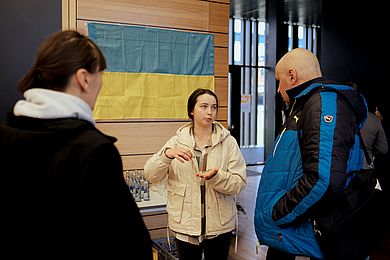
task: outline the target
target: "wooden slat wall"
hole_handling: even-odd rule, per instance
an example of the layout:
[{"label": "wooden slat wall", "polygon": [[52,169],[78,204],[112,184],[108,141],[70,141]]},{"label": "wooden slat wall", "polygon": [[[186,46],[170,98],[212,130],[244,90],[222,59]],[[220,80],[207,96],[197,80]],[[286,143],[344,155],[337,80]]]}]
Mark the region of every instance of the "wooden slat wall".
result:
[{"label": "wooden slat wall", "polygon": [[[63,12],[63,29],[76,29],[87,36],[88,32],[86,24],[90,21],[95,22],[155,27],[160,28],[180,30],[214,34],[214,44],[215,62],[214,66],[215,84],[215,91],[219,99],[220,107],[217,120],[227,127],[228,109],[228,41],[230,0],[224,0],[145,0],[141,1],[136,0],[62,0]],[[142,169],[145,162],[154,153],[174,134],[178,127],[189,121],[183,120],[150,120],[140,119],[138,120],[127,120],[97,121],[97,126],[101,131],[118,139],[116,145],[122,157],[124,170]],[[166,235],[166,215],[163,211],[155,215],[144,214],[144,218],[152,237],[160,237]]]},{"label": "wooden slat wall", "polygon": [[157,152],[161,147],[175,132],[185,122],[160,122],[143,122],[139,123],[137,122],[99,123],[98,128],[103,132],[116,137],[118,140],[116,144],[121,155],[132,155],[149,154]]}]

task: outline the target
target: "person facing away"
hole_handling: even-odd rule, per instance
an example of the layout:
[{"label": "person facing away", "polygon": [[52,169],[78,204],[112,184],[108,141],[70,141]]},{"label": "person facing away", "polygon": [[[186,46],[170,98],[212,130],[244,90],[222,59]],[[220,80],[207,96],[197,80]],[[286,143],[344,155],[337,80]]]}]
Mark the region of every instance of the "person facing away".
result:
[{"label": "person facing away", "polygon": [[[388,145],[387,140],[381,121],[376,114],[372,113],[373,112],[368,112],[368,117],[361,130],[361,134],[367,149],[367,151],[372,161],[375,165],[375,158],[378,156],[385,155],[388,151]],[[364,161],[364,168],[369,168],[369,167],[365,159]]]},{"label": "person facing away", "polygon": [[[322,75],[318,60],[314,54],[306,49],[296,48],[285,54],[278,62],[275,69],[275,75],[279,83],[278,92],[289,106],[289,113],[280,132],[277,136],[273,148],[266,161],[259,184],[255,208],[255,231],[260,244],[268,245],[267,260],[276,259],[280,260],[293,259],[297,256],[307,256],[313,259],[323,259],[326,252],[322,252],[316,239],[310,219],[322,216],[331,211],[339,200],[347,180],[347,171],[362,168],[362,154],[358,140],[355,136],[357,125],[361,126],[366,117],[367,112],[364,98],[350,87],[326,80]],[[350,100],[351,106],[336,93],[331,91],[320,91],[323,86],[340,90]]]},{"label": "person facing away", "polygon": [[[367,102],[368,112],[367,118],[362,127],[360,131],[368,153],[370,157],[371,161],[371,166],[374,166],[375,162],[375,157],[384,155],[388,152],[388,147],[386,135],[382,125],[383,118],[377,107],[371,102]],[[360,88],[356,82],[348,82],[345,84],[349,85],[359,92]],[[363,168],[368,169],[369,167],[365,157],[364,159],[364,164]]]},{"label": "person facing away", "polygon": [[246,165],[237,142],[225,127],[216,121],[218,109],[218,99],[214,92],[208,89],[198,88],[188,97],[187,110],[191,122],[184,125],[177,130],[175,135],[170,138],[157,153],[152,156],[146,163],[144,167],[144,175],[152,184],[167,178],[167,201],[168,223],[170,229],[174,235],[179,259],[183,260],[202,259],[202,253],[205,260],[227,259],[228,257],[232,233],[236,226],[236,219],[237,215],[235,197],[246,185]]},{"label": "person facing away", "polygon": [[74,255],[92,257],[102,256],[109,253],[111,257],[126,255],[135,259],[152,259],[152,245],[150,237],[138,208],[124,180],[121,158],[114,144],[116,139],[100,132],[95,126],[92,111],[99,92],[102,86],[102,74],[107,62],[96,44],[88,38],[75,31],[58,31],[51,35],[40,45],[34,64],[19,82],[19,88],[25,98],[18,101],[8,115],[7,123],[0,126],[0,194],[2,254],[10,250],[15,258],[19,254],[32,256],[56,258],[60,256],[74,257]]}]

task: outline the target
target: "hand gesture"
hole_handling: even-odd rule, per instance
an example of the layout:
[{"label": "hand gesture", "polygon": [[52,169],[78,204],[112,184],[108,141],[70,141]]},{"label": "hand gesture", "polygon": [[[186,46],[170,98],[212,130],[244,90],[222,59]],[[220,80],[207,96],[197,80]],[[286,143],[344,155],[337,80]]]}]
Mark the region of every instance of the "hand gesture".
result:
[{"label": "hand gesture", "polygon": [[172,159],[176,158],[177,159],[181,162],[183,163],[192,159],[193,155],[191,150],[187,148],[183,147],[178,147],[176,148],[168,148],[165,150],[165,154],[168,158]]},{"label": "hand gesture", "polygon": [[219,169],[217,168],[214,168],[210,169],[206,171],[197,173],[196,176],[197,176],[203,179],[208,180],[215,176],[218,172]]}]

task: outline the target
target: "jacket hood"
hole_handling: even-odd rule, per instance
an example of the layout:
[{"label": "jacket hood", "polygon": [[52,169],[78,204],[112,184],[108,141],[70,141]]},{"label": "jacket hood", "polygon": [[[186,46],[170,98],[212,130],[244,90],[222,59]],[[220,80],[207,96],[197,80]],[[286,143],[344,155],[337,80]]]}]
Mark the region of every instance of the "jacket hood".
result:
[{"label": "jacket hood", "polygon": [[[176,132],[177,138],[178,136],[178,141],[191,147],[195,147],[195,140],[194,140],[192,131],[193,123],[191,122],[186,124],[179,128]],[[223,125],[216,121],[214,121],[213,124],[212,142],[212,146],[214,146],[219,143],[221,142],[229,136],[230,136],[230,133]]]},{"label": "jacket hood", "polygon": [[14,105],[13,113],[17,116],[21,116],[45,119],[68,118],[76,118],[91,122],[93,124],[95,124],[93,117],[91,108],[89,106],[85,101],[78,97],[64,92],[38,88],[34,88],[26,91],[24,93],[25,100],[20,100]]},{"label": "jacket hood", "polygon": [[364,97],[350,86],[336,83],[320,82],[310,84],[310,85],[306,87],[301,89],[302,90],[293,97],[296,99],[304,99],[305,97],[309,97],[316,92],[327,91],[326,89],[330,89],[328,91],[340,92],[345,98],[352,107],[356,117],[360,129],[365,122],[367,118],[368,109],[366,101]]}]

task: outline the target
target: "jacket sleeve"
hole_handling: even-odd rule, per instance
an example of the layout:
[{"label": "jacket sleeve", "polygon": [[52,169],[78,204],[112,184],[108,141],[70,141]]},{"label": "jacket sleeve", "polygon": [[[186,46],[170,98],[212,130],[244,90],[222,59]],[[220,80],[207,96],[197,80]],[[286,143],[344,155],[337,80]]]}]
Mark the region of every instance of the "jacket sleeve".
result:
[{"label": "jacket sleeve", "polygon": [[164,152],[166,148],[172,148],[176,147],[176,142],[177,138],[178,137],[174,136],[168,140],[164,145],[157,153],[153,154],[151,158],[147,160],[147,161],[144,166],[144,176],[149,182],[154,183],[158,182],[165,178],[167,175],[169,167],[172,161],[172,159],[170,159],[166,156]]},{"label": "jacket sleeve", "polygon": [[377,133],[373,147],[372,151],[374,156],[382,155],[387,154],[388,150],[388,145],[386,135],[383,128],[381,121],[377,118],[375,118],[378,126],[378,129]]},{"label": "jacket sleeve", "polygon": [[229,159],[227,170],[219,169],[217,174],[207,182],[212,185],[215,190],[219,192],[224,194],[231,195],[237,194],[245,187],[247,182],[246,175],[246,163],[243,157],[240,149],[235,139],[231,135],[223,142],[228,142],[228,150],[226,153]]},{"label": "jacket sleeve", "polygon": [[286,192],[274,206],[272,214],[274,220],[281,226],[291,224],[298,222],[310,212],[312,215],[314,207],[318,211],[313,214],[320,214],[319,211],[326,211],[334,205],[333,202],[337,201],[338,194],[343,191],[346,180],[346,170],[350,152],[355,140],[355,124],[354,115],[348,104],[338,98],[336,93],[332,92],[322,92],[316,94],[308,100],[303,109],[303,115],[300,119],[301,133],[301,149],[302,167],[303,173],[290,190]]}]

